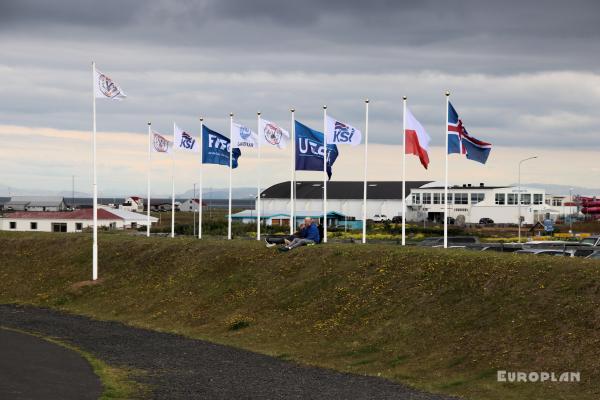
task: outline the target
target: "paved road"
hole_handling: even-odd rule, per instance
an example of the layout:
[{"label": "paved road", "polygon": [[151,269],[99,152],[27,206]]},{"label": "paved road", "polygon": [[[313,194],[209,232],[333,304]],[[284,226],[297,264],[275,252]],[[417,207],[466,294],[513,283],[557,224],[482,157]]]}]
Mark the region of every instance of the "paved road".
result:
[{"label": "paved road", "polygon": [[13,400],[93,400],[98,399],[102,392],[101,382],[85,359],[75,352],[64,347],[30,335],[0,328],[0,399]]},{"label": "paved road", "polygon": [[128,327],[120,323],[92,320],[84,317],[65,314],[45,309],[4,305],[0,305],[0,320],[2,325],[40,333],[59,338],[87,351],[111,365],[122,366],[145,371],[134,379],[150,387],[150,392],[145,394],[143,398],[176,400],[181,399],[347,399],[446,400],[451,398],[416,391],[401,385],[383,379],[347,374],[324,369],[303,366],[247,351],[175,335]]}]

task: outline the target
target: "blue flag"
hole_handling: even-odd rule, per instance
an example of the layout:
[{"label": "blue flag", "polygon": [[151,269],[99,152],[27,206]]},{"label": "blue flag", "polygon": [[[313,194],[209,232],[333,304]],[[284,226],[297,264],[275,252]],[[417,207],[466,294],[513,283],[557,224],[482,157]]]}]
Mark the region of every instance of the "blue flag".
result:
[{"label": "blue flag", "polygon": [[[230,139],[217,132],[213,131],[203,124],[202,141],[202,164],[213,164],[229,166],[230,144]],[[234,148],[232,151],[232,168],[238,168],[238,159],[241,155],[241,152],[239,148]]]},{"label": "blue flag", "polygon": [[[323,171],[323,133],[312,129],[295,120],[295,142],[296,147],[295,170]],[[339,155],[337,146],[332,144],[327,144],[327,161],[326,172],[330,180],[332,173],[332,166]]]}]

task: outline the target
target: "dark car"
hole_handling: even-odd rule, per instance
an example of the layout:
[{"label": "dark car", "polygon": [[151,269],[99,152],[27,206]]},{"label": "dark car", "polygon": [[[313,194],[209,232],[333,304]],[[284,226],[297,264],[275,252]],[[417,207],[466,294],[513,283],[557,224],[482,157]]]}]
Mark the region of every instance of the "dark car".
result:
[{"label": "dark car", "polygon": [[479,220],[479,224],[485,225],[490,224],[494,224],[494,221],[490,218],[482,218]]},{"label": "dark car", "polygon": [[[465,247],[468,245],[478,244],[480,240],[476,237],[470,236],[453,236],[448,238],[448,247]],[[444,237],[429,237],[420,242],[418,246],[429,247],[442,247],[444,243]]]},{"label": "dark car", "polygon": [[392,219],[392,223],[402,223],[402,216],[394,216]]}]

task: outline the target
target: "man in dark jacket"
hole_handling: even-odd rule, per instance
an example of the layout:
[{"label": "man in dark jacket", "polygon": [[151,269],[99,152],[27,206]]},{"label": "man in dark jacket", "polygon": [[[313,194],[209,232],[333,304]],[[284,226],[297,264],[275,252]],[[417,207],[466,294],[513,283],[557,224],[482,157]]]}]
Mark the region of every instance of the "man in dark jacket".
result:
[{"label": "man in dark jacket", "polygon": [[320,238],[319,231],[317,226],[310,217],[306,217],[303,225],[299,233],[299,237],[295,238],[291,241],[287,240],[285,241],[286,245],[279,248],[280,251],[288,251],[294,248],[310,244],[315,244],[320,242]]}]

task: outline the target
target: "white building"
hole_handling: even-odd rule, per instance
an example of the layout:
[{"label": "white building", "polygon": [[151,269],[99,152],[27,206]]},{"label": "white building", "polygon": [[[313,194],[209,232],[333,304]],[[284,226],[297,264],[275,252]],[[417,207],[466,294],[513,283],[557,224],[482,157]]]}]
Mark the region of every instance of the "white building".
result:
[{"label": "white building", "polygon": [[[548,218],[555,220],[560,214],[560,210],[546,204],[545,190],[523,187],[519,191],[518,187],[474,185],[466,184],[449,188],[449,216],[460,222],[469,223],[478,223],[481,218],[490,218],[496,223],[517,224],[519,212],[517,200],[520,192],[521,212],[524,223],[529,224]],[[407,221],[421,221],[426,220],[443,222],[444,204],[444,187],[438,183],[425,181],[406,181]],[[327,211],[337,212],[342,218],[362,220],[363,196],[363,181],[334,181],[328,183]],[[372,219],[374,215],[386,215],[388,219],[402,215],[402,181],[375,181],[368,183],[367,198],[367,219]],[[290,181],[274,184],[261,193],[261,207],[263,215],[279,216],[278,221],[283,220],[285,224],[289,224],[290,204]],[[295,211],[299,215],[308,210],[323,210],[323,190],[321,181],[301,181],[296,183]],[[250,216],[239,214],[240,220],[249,220]]]},{"label": "white building", "polygon": [[[199,206],[199,201],[198,197],[193,199],[188,199],[182,202],[179,207],[179,211],[188,212],[198,212]],[[203,207],[207,205],[203,203]]]},{"label": "white building", "polygon": [[119,205],[119,209],[132,212],[136,212],[143,213],[144,211],[144,199],[140,197],[136,196],[132,196],[127,198],[123,204]]},{"label": "white building", "polygon": [[[7,214],[0,219],[0,230],[9,231],[31,231],[54,232],[80,232],[87,228],[93,227],[93,209],[82,209],[82,210],[59,212],[15,212]],[[122,229],[124,226],[124,220],[120,217],[104,209],[98,209],[98,226],[111,229]]]},{"label": "white building", "polygon": [[[142,226],[147,226],[148,219],[147,214],[138,212],[132,212],[121,208],[117,209],[113,209],[108,206],[99,206],[99,209],[104,209],[115,215],[123,220],[123,228],[128,228],[135,229]],[[158,218],[150,216],[150,221],[151,225],[158,222]]]}]

